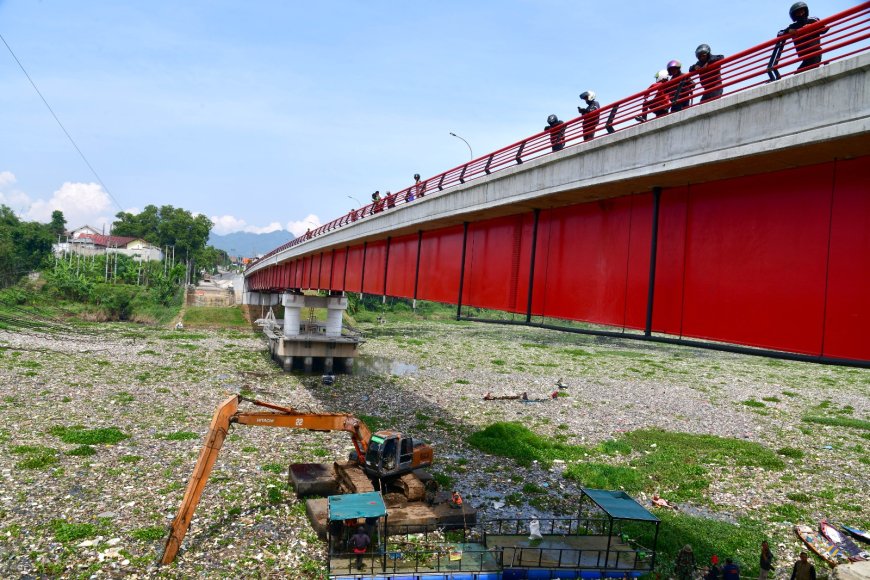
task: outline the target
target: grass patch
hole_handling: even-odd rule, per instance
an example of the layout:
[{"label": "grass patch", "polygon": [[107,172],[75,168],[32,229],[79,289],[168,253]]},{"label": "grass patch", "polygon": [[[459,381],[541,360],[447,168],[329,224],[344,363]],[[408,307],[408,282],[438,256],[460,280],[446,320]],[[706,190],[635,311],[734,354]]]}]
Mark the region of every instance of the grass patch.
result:
[{"label": "grass patch", "polygon": [[784,447],[778,450],[777,449],[777,454],[787,457],[795,459],[801,459],[804,455],[803,451],[792,447]]},{"label": "grass patch", "polygon": [[785,494],[789,500],[800,503],[806,503],[811,502],[812,498],[809,494],[802,492],[793,492]]},{"label": "grass patch", "polygon": [[529,465],[536,460],[548,466],[555,458],[567,461],[581,458],[588,450],[584,447],[560,443],[538,435],[534,433],[519,423],[511,422],[497,422],[469,436],[467,440],[469,444],[487,453],[511,458],[517,461],[520,465]]},{"label": "grass patch", "polygon": [[55,537],[59,542],[66,543],[95,537],[98,532],[97,525],[85,523],[80,524],[67,522],[63,520],[54,520],[51,525]]},{"label": "grass patch", "polygon": [[640,491],[644,486],[644,479],[640,471],[629,467],[590,462],[585,462],[572,465],[565,471],[565,477],[581,482],[586,487],[601,489],[623,489],[630,492]]},{"label": "grass patch", "polygon": [[17,468],[24,469],[40,469],[58,463],[57,450],[43,446],[33,446],[23,445],[21,446],[15,446],[10,449],[11,453],[25,456],[22,460],[15,464]]},{"label": "grass patch", "polygon": [[186,327],[191,328],[222,328],[235,329],[244,328],[248,325],[239,307],[190,307],[184,312],[183,322]]},{"label": "grass patch", "polygon": [[763,397],[762,400],[763,401],[776,403],[781,401],[782,400],[775,396],[770,396],[766,397]]},{"label": "grass patch", "polygon": [[433,473],[433,478],[438,484],[440,489],[448,490],[452,490],[456,480],[452,477],[448,475],[441,473]]},{"label": "grass patch", "polygon": [[96,454],[96,450],[92,446],[88,445],[82,445],[71,450],[66,452],[66,455],[75,456],[92,456]]},{"label": "grass patch", "polygon": [[284,465],[279,463],[269,463],[262,466],[261,469],[264,471],[277,474],[282,474],[285,470]]},{"label": "grass patch", "polygon": [[766,407],[765,403],[763,402],[752,399],[750,399],[742,402],[742,404],[749,407],[758,408],[762,408]]},{"label": "grass patch", "polygon": [[365,423],[373,433],[384,429],[389,425],[386,419],[379,417],[361,414],[357,416],[361,421]]},{"label": "grass patch", "polygon": [[533,483],[525,483],[522,489],[524,493],[533,494],[543,494],[547,492],[546,488]]},{"label": "grass patch", "polygon": [[175,431],[175,432],[163,434],[158,434],[156,438],[172,441],[177,441],[192,440],[199,439],[200,435],[196,433],[185,431]]},{"label": "grass patch", "polygon": [[142,457],[137,455],[125,455],[121,457],[120,456],[119,460],[124,463],[133,464],[137,463],[142,460]]},{"label": "grass patch", "polygon": [[469,381],[465,379],[458,379],[454,382],[457,384],[470,384],[470,381]]},{"label": "grass patch", "polygon": [[[662,520],[657,547],[656,571],[666,578],[673,577],[674,563],[677,555],[682,547],[687,544],[691,544],[698,566],[709,562],[712,554],[718,554],[724,563],[724,555],[731,557],[741,565],[741,577],[747,578],[758,577],[758,547],[761,541],[766,538],[764,525],[758,521],[743,517],[737,524],[671,512],[667,510],[660,510],[655,514]],[[655,530],[653,526],[632,523],[623,525],[621,530],[644,546],[651,546]]]},{"label": "grass patch", "polygon": [[802,420],[809,423],[814,423],[831,426],[843,427],[860,429],[870,431],[870,421],[848,417],[834,417],[812,416],[804,416]]},{"label": "grass patch", "polygon": [[506,361],[502,359],[492,359],[491,362],[493,365],[500,366],[504,366],[506,363]]},{"label": "grass patch", "polygon": [[166,529],[162,526],[152,526],[150,527],[140,528],[132,531],[131,536],[135,539],[143,541],[155,541],[163,539],[166,535]]},{"label": "grass patch", "polygon": [[118,404],[125,405],[131,403],[135,401],[135,397],[131,393],[123,391],[119,391],[121,392],[116,393],[110,397],[110,400]]},{"label": "grass patch", "polygon": [[89,429],[82,426],[75,426],[69,427],[57,426],[50,429],[49,433],[60,438],[65,443],[83,445],[90,445],[105,444],[110,445],[115,444],[130,437],[115,427]]},{"label": "grass patch", "polygon": [[731,438],[670,432],[654,429],[627,432],[621,439],[601,444],[602,452],[617,450],[622,455],[628,451],[639,454],[629,461],[627,466],[616,466],[600,463],[581,463],[570,465],[565,472],[565,477],[574,479],[589,487],[622,488],[631,493],[644,490],[662,493],[675,500],[698,499],[710,484],[709,466],[754,466],[769,469],[783,469],[784,463],[774,452],[756,443]]}]

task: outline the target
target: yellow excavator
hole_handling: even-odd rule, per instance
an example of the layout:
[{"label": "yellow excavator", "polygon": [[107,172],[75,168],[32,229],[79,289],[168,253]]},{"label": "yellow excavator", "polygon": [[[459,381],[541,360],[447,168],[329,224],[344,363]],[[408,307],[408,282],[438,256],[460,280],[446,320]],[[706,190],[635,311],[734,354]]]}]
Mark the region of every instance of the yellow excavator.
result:
[{"label": "yellow excavator", "polygon": [[[350,457],[350,461],[334,464],[344,490],[353,493],[370,490],[373,486],[381,490],[387,485],[402,492],[411,501],[423,498],[425,484],[414,475],[412,471],[432,465],[433,450],[430,445],[418,442],[393,430],[371,432],[364,422],[350,414],[305,412],[241,396],[237,394],[225,400],[216,411],[178,512],[172,523],[161,561],[162,565],[173,562],[186,534],[208,478],[231,425],[236,424],[322,431],[345,431],[349,433],[355,450]],[[239,405],[244,402],[272,411],[239,412]]]}]

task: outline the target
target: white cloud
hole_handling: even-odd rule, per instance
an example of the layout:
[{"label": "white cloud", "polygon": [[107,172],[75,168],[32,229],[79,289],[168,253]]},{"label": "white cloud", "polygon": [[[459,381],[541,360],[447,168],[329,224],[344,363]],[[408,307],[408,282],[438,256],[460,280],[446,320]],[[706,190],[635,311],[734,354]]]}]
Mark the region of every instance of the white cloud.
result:
[{"label": "white cloud", "polygon": [[87,224],[99,229],[103,226],[111,224],[114,220],[113,204],[109,196],[98,183],[78,183],[66,182],[47,200],[38,199],[32,202],[27,210],[23,212],[26,219],[46,223],[50,221],[52,212],[56,210],[62,211],[67,222],[67,227],[71,229]]},{"label": "white cloud", "polygon": [[214,225],[212,232],[219,235],[225,235],[231,233],[240,231],[259,234],[282,230],[283,228],[279,222],[274,222],[262,227],[247,224],[245,220],[228,215],[222,216],[212,216],[211,219]]},{"label": "white cloud", "polygon": [[2,171],[0,174],[0,205],[5,205],[10,208],[19,215],[31,206],[31,201],[28,195],[22,191],[10,188],[17,180],[14,174],[9,171]]},{"label": "white cloud", "polygon": [[12,172],[8,171],[2,171],[0,174],[0,188],[3,188],[16,182],[16,177]]},{"label": "white cloud", "polygon": [[286,225],[286,229],[291,232],[295,236],[300,236],[306,233],[308,229],[314,229],[320,226],[321,224],[320,218],[314,214],[310,214],[301,220],[288,222]]}]

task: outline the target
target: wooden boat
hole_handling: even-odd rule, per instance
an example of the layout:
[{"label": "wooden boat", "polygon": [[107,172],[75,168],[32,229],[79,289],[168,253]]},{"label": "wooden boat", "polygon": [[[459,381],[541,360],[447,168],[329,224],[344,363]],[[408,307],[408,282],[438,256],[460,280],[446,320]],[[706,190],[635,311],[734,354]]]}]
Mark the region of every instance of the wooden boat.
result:
[{"label": "wooden boat", "polygon": [[867,554],[846,535],[842,533],[835,527],[825,520],[821,520],[819,529],[823,536],[833,544],[839,548],[841,554],[845,556],[848,560],[853,562],[867,560]]},{"label": "wooden boat", "polygon": [[809,526],[803,525],[795,525],[794,530],[797,536],[806,544],[809,549],[820,557],[832,567],[846,560],[840,553],[839,548],[827,540],[826,538]]},{"label": "wooden boat", "polygon": [[844,530],[857,539],[861,541],[866,543],[870,543],[870,532],[865,531],[860,529],[844,525],[841,525],[842,529]]}]

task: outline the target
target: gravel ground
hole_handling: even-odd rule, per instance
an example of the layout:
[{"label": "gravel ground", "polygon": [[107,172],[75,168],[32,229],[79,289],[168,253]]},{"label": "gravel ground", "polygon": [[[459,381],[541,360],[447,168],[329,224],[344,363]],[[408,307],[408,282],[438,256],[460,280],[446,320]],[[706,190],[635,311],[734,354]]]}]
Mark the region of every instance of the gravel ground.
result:
[{"label": "gravel ground", "polygon": [[[752,468],[717,468],[704,502],[688,510],[731,521],[746,515],[766,520],[781,562],[791,562],[797,547],[783,518],[769,517],[779,506],[794,504],[785,494],[806,492],[800,505],[815,521],[824,516],[869,523],[868,431],[802,422],[804,415],[870,418],[870,371],[816,365],[514,327],[414,321],[367,326],[358,372],[324,388],[317,378],[283,373],[268,359],[263,341],[251,334],[235,331],[177,331],[122,324],[87,325],[49,333],[0,331],[0,377],[3,418],[0,435],[0,577],[250,577],[254,576],[311,577],[323,569],[324,551],[307,522],[303,507],[283,485],[288,462],[331,461],[352,449],[346,435],[236,427],[222,451],[175,566],[154,567],[216,405],[233,392],[250,391],[260,399],[310,410],[346,411],[375,417],[436,446],[436,472],[453,478],[468,500],[489,518],[568,513],[577,495],[577,484],[561,476],[566,464],[520,469],[509,460],[488,456],[465,444],[465,436],[495,421],[518,421],[542,436],[567,435],[569,443],[592,445],[644,427],[753,440],[775,450],[788,446],[803,451],[802,459],[789,459],[783,472]],[[94,456],[69,455],[80,445],[63,443],[54,427],[117,428],[128,437],[114,444],[94,445]],[[530,481],[546,489],[545,495],[506,503]],[[483,401],[485,392],[498,396],[526,393],[541,402]],[[559,399],[547,399],[559,378],[568,386]]]}]

